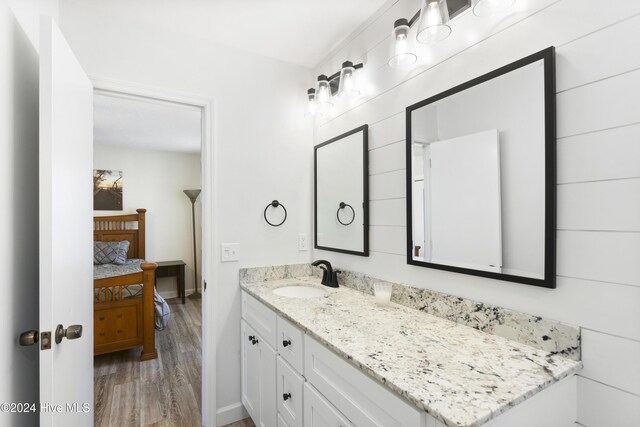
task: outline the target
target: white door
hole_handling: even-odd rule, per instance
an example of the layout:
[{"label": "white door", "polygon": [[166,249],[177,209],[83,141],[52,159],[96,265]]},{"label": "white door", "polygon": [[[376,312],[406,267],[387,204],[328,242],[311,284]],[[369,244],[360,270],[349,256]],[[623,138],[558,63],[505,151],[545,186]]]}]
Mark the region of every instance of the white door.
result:
[{"label": "white door", "polygon": [[500,162],[498,131],[494,129],[437,142],[430,144],[429,157],[426,157],[425,170],[429,170],[429,175],[425,174],[425,198],[428,202],[427,223],[425,229],[430,238],[430,261],[436,263],[496,272],[500,272],[502,264],[502,232]]},{"label": "white door", "polygon": [[[93,92],[92,85],[51,17],[42,17],[40,25],[40,86],[39,221],[39,261],[40,275],[39,316],[40,338],[40,425],[44,427],[53,426],[88,426],[93,425],[93,353],[92,199],[93,129]],[[75,334],[72,330],[56,344],[56,326],[82,325],[82,336],[73,340]],[[45,341],[42,333],[51,331],[50,349],[41,349]]]}]

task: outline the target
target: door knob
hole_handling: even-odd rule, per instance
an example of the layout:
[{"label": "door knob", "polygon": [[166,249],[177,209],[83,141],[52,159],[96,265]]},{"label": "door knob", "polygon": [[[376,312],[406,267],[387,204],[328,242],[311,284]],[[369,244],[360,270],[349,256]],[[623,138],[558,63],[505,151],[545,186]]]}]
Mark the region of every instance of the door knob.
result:
[{"label": "door knob", "polygon": [[34,330],[30,330],[24,332],[20,334],[19,340],[19,344],[22,346],[28,346],[33,345],[37,343],[39,338],[39,334],[38,331]]},{"label": "door knob", "polygon": [[66,338],[70,340],[76,339],[81,337],[83,328],[82,325],[72,325],[65,329],[61,323],[56,327],[55,336],[55,340],[56,344],[60,344],[63,338],[67,337]]}]

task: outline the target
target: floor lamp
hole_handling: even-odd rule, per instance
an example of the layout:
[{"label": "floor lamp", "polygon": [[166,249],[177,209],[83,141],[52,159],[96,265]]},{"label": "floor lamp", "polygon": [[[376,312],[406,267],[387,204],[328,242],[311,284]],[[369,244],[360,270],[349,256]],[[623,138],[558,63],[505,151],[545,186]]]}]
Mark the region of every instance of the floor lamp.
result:
[{"label": "floor lamp", "polygon": [[194,262],[194,276],[195,292],[187,296],[192,299],[201,299],[201,294],[198,290],[197,263],[196,235],[195,214],[195,203],[201,191],[199,188],[194,190],[182,190],[187,196],[190,200],[192,205],[192,220],[193,240]]}]

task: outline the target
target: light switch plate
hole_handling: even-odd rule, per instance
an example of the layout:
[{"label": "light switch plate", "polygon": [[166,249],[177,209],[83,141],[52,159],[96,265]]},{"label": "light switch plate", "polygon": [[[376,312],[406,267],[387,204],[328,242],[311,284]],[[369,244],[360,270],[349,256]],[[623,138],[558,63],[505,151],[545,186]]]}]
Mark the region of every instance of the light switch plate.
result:
[{"label": "light switch plate", "polygon": [[301,251],[306,251],[309,249],[308,246],[308,238],[307,234],[299,234],[298,239],[298,250]]},{"label": "light switch plate", "polygon": [[239,260],[239,243],[222,243],[221,246],[221,262],[233,262]]}]

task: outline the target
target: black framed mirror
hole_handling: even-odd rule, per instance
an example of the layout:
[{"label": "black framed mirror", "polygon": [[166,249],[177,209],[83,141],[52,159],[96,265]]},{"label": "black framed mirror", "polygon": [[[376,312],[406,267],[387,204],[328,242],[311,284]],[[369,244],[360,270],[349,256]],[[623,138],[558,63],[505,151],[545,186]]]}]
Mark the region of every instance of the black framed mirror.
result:
[{"label": "black framed mirror", "polygon": [[314,248],[362,256],[369,256],[368,159],[368,125],[364,125],[317,145],[314,149]]},{"label": "black framed mirror", "polygon": [[555,289],[556,249],[556,147],[555,71],[554,48],[550,47],[408,107],[406,113],[407,262],[414,265]]}]

